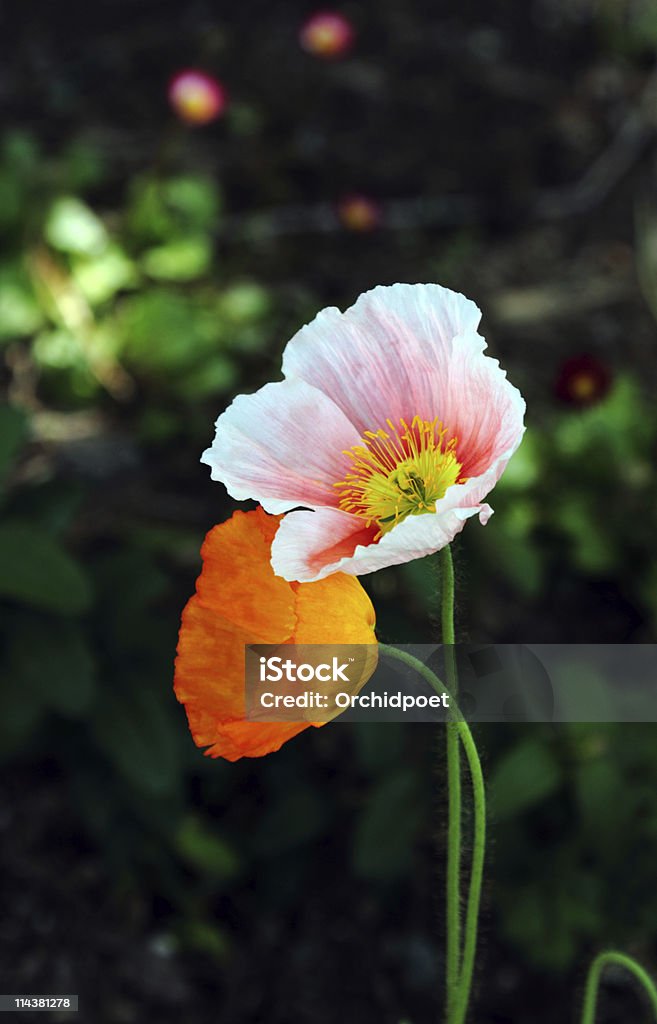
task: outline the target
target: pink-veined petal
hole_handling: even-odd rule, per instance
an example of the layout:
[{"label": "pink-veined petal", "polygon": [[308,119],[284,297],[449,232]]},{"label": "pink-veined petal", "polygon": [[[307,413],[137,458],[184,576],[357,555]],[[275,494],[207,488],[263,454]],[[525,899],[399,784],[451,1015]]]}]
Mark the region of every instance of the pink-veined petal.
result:
[{"label": "pink-veined petal", "polygon": [[344,451],[359,442],[359,434],[337,405],[322,392],[302,380],[288,380],[266,385],[254,394],[238,396],[216,422],[216,434],[211,447],[204,452],[201,461],[210,466],[212,478],[223,482],[232,496],[240,501],[249,498],[257,499],[267,512],[277,514],[298,506],[319,507],[336,505],[336,491],[333,484],[343,478],[345,461]]},{"label": "pink-veined petal", "polygon": [[272,563],[275,573],[287,579],[305,582],[321,579],[336,572],[359,575],[426,556],[449,544],[462,529],[467,519],[478,514],[484,524],[493,512],[487,504],[469,508],[448,507],[441,513],[410,516],[374,543],[375,528],[363,532],[358,517],[334,510],[296,511],[288,514],[282,522],[272,546]]},{"label": "pink-veined petal", "polygon": [[334,308],[325,309],[290,341],[283,356],[283,371],[289,378],[302,378],[330,396],[361,432],[385,427],[387,420],[439,419],[445,428],[447,439],[458,438],[457,452],[465,476],[477,476],[503,453],[514,451],[522,438],[525,404],[518,390],[509,383],[497,360],[484,355],[485,341],[476,331],[481,314],[475,303],[461,295],[437,285],[395,285],[366,292],[345,314]]},{"label": "pink-veined petal", "polygon": [[475,332],[482,314],[474,303],[460,294],[434,284],[418,285],[396,284],[392,286],[380,286],[360,296],[356,303],[343,313],[335,308],[327,308],[292,338],[283,354],[283,371],[286,377],[303,379],[329,395],[361,432],[385,426],[387,420],[411,420],[416,414],[427,421],[439,416],[443,389],[448,386],[451,362],[456,346],[455,340],[466,336],[469,349],[481,354],[486,342]]},{"label": "pink-veined petal", "polygon": [[327,567],[350,558],[356,547],[370,547],[378,531],[375,524],[368,528],[363,519],[338,509],[327,508],[314,511],[291,511],[281,522],[278,533],[272,544],[272,565],[275,573],[289,580],[303,581],[321,579],[336,570]]},{"label": "pink-veined petal", "polygon": [[508,381],[505,371],[501,369],[497,360],[484,356],[472,345],[465,343],[456,347],[447,378],[440,390],[440,417],[450,436],[457,438],[456,453],[462,468],[462,475],[467,478],[490,476],[488,471],[495,466],[496,474],[485,493],[492,488],[521,441],[524,433],[525,402],[517,388]]}]

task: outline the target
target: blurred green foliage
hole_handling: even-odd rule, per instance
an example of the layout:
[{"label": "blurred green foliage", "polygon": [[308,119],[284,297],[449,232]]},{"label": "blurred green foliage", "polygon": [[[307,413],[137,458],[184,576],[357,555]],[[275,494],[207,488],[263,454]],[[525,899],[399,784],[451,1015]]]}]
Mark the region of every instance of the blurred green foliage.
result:
[{"label": "blurred green foliage", "polygon": [[[501,572],[514,590],[533,600],[546,593],[564,565],[589,579],[617,581],[630,605],[643,611],[644,631],[640,639],[653,639],[657,626],[657,593],[654,561],[644,555],[652,549],[657,503],[657,483],[653,469],[657,438],[657,421],[651,411],[651,400],[629,376],[619,377],[608,397],[592,407],[562,412],[538,429],[531,425],[521,446],[495,490],[495,545],[489,545],[482,534],[475,538],[483,572]],[[602,641],[600,634],[585,639]]]},{"label": "blurred green foliage", "polygon": [[523,949],[530,962],[556,972],[562,971],[581,955],[581,949],[616,941],[649,942],[654,933],[655,902],[645,889],[654,864],[654,844],[657,831],[657,765],[654,755],[654,726],[574,723],[558,730],[535,726],[523,729],[497,763],[491,777],[492,814],[496,827],[495,885],[500,912],[499,924],[506,938]]},{"label": "blurred green foliage", "polygon": [[231,391],[241,372],[237,354],[261,354],[270,343],[275,325],[271,297],[266,288],[250,279],[218,277],[216,242],[221,225],[221,188],[214,178],[199,174],[143,174],[131,181],[122,207],[96,212],[85,196],[102,186],[103,162],[92,147],[74,146],[58,158],[45,158],[32,137],[19,132],[6,137],[0,153],[0,208],[8,219],[4,253],[0,262],[0,344],[30,337],[32,358],[43,390],[57,405],[71,408],[109,395],[120,399],[149,387],[154,401],[146,411],[147,422],[157,430],[156,403],[189,402]]},{"label": "blurred green foliage", "polygon": [[[268,289],[246,278],[218,276],[214,241],[221,217],[221,190],[214,179],[200,174],[140,175],[130,182],[122,205],[100,210],[87,196],[102,187],[106,164],[93,146],[78,142],[56,157],[45,155],[31,136],[19,132],[6,136],[0,152],[0,214],[4,234],[0,270],[0,345],[29,359],[30,370],[0,410],[0,585],[1,619],[0,760],[49,757],[67,777],[82,826],[120,873],[154,871],[153,889],[179,904],[179,930],[191,947],[223,957],[225,940],[202,908],[208,893],[226,886],[239,872],[239,860],[231,841],[205,819],[190,813],[184,782],[203,765],[171,691],[173,659],[183,587],[191,591],[202,531],[156,523],[141,527],[139,517],[93,536],[94,488],[104,481],[102,431],[91,424],[90,470],[75,478],[60,475],[57,452],[76,449],[75,415],[95,410],[115,418],[119,409],[142,444],[164,445],[195,427],[189,409],[209,394],[216,406],[240,378],[245,352],[262,356],[276,328]],[[198,881],[198,903],[182,877],[191,871]],[[83,522],[91,523],[91,541],[75,538]],[[201,428],[206,433],[213,416],[206,413]]]}]

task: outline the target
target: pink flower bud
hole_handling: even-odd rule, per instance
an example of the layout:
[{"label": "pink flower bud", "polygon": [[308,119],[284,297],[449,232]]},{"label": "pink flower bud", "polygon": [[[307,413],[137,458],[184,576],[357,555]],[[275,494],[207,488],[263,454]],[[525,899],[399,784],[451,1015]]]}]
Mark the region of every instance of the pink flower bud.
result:
[{"label": "pink flower bud", "polygon": [[227,97],[225,89],[217,79],[199,70],[188,69],[179,72],[170,80],[168,91],[169,100],[175,112],[181,120],[191,125],[203,125],[217,119],[224,113],[227,103]]},{"label": "pink flower bud", "polygon": [[335,59],[345,56],[352,48],[355,37],[353,25],[347,18],[336,12],[324,11],[315,13],[302,26],[299,37],[302,48],[315,56],[325,59]]}]

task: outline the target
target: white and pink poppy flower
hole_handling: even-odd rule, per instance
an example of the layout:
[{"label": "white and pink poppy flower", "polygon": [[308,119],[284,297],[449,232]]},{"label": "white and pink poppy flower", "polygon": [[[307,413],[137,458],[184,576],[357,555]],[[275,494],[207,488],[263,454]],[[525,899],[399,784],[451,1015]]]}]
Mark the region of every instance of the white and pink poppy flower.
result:
[{"label": "white and pink poppy flower", "polygon": [[217,420],[215,440],[201,458],[236,500],[255,499],[271,514],[286,513],[272,545],[273,571],[289,581],[315,581],[336,572],[359,575],[428,555],[448,545],[475,514],[485,525],[493,511],[483,500],[491,491],[523,437],[525,402],[497,361],[483,354],[487,343],[476,331],[482,314],[472,301],[442,286],[397,284],[365,292],[344,314],[334,307],[323,310],[288,343],[283,356],[284,381],[267,384],[253,395],[239,396]]}]

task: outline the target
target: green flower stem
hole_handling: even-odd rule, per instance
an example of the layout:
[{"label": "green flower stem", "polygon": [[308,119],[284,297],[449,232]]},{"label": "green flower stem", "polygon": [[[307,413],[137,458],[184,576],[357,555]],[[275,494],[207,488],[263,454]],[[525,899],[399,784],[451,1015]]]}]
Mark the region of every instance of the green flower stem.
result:
[{"label": "green flower stem", "polygon": [[460,737],[467,757],[472,780],[474,804],[474,830],[472,862],[465,922],[463,956],[459,984],[458,999],[454,1017],[454,1024],[463,1024],[466,1019],[470,997],[476,954],[479,915],[485,856],[486,834],[486,819],[485,786],[481,765],[476,746],[469,727],[463,722],[458,724]]},{"label": "green flower stem", "polygon": [[636,978],[642,986],[646,993],[656,1021],[657,1021],[657,988],[655,984],[642,966],[632,958],[620,952],[614,951],[606,951],[599,954],[593,961],[590,967],[587,979],[581,1020],[581,1024],[594,1024],[600,982],[602,973],[606,966],[613,965],[624,968]]},{"label": "green flower stem", "polygon": [[[474,833],[473,856],[465,925],[463,962],[456,991],[449,1009],[448,1024],[464,1024],[469,1003],[476,948],[479,911],[485,850],[486,828],[485,790],[482,770],[475,743],[468,726],[455,705],[454,710],[455,719],[452,723],[455,734],[462,744],[466,755],[472,780],[474,799]],[[446,692],[453,696],[430,669],[415,657],[394,647],[379,642],[379,647],[382,653],[396,659],[417,671],[439,694]]]},{"label": "green flower stem", "polygon": [[[457,1002],[460,970],[461,914],[460,882],[461,866],[461,772],[459,735],[454,722],[448,722],[447,727],[448,826],[446,887],[446,929],[447,939],[446,962],[446,1017],[448,1024],[453,1020]],[[454,646],[455,640],[454,617],[454,569],[449,544],[440,551],[441,581],[441,631],[445,652],[447,687],[456,700],[457,694],[457,683]]]}]

